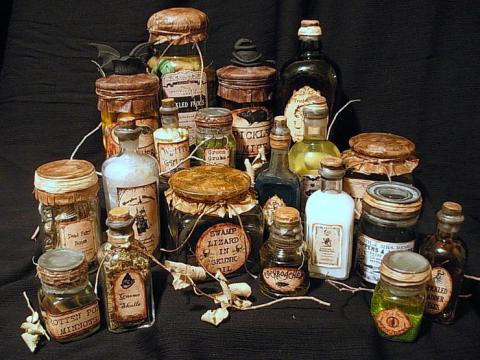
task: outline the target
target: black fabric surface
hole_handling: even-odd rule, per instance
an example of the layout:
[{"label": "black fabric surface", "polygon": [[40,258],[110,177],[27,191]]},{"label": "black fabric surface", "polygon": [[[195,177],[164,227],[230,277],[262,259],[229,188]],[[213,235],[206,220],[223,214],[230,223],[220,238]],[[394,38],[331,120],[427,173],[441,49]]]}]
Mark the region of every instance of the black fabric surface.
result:
[{"label": "black fabric surface", "polygon": [[[39,254],[38,247],[30,238],[38,222],[37,204],[32,195],[34,169],[42,163],[68,157],[78,141],[99,122],[93,81],[99,76],[93,64],[88,61],[97,55],[88,42],[105,42],[124,52],[147,39],[146,21],[153,12],[172,6],[192,6],[205,11],[210,19],[208,50],[218,68],[229,61],[232,44],[239,36],[252,38],[269,59],[275,59],[279,67],[297,51],[296,32],[301,18],[318,18],[322,23],[324,51],[335,60],[342,72],[344,102],[348,99],[363,99],[342,113],[335,128],[334,140],[343,150],[350,136],[362,131],[388,131],[408,137],[416,143],[421,164],[416,173],[417,186],[422,190],[425,204],[419,226],[420,233],[433,232],[435,212],[446,199],[463,203],[466,219],[461,234],[469,247],[467,273],[480,275],[480,170],[480,127],[478,123],[480,83],[480,9],[476,1],[286,1],[225,1],[146,1],[130,0],[108,1],[45,1],[19,0],[13,2],[0,82],[0,117],[2,133],[0,144],[1,214],[0,273],[0,359],[27,359],[30,355],[20,336],[19,325],[29,313],[20,294],[25,289],[33,300],[38,284],[30,258]],[[187,292],[173,292],[164,274],[156,269],[154,278],[157,320],[152,328],[119,335],[109,334],[104,323],[100,332],[84,340],[64,345],[50,341],[34,356],[38,359],[204,359],[248,358],[401,359],[477,359],[480,348],[479,286],[471,281],[465,284],[465,291],[473,296],[459,301],[458,322],[450,327],[425,322],[418,341],[412,344],[388,342],[377,337],[368,309],[370,294],[341,293],[319,282],[314,282],[312,294],[333,303],[327,311],[312,303],[292,303],[250,312],[233,312],[229,321],[216,328],[200,321],[200,315],[212,304]],[[103,157],[100,134],[96,133],[82,147],[77,157],[92,161],[100,168]],[[251,283],[257,304],[265,301],[253,280],[242,277]]]}]

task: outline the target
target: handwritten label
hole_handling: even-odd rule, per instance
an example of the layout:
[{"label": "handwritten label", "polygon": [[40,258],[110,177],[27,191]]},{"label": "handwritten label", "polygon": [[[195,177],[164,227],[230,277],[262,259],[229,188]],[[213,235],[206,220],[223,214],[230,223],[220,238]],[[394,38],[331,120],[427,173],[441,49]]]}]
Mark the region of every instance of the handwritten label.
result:
[{"label": "handwritten label", "polygon": [[230,163],[230,150],[227,148],[208,148],[206,149],[205,150],[205,161],[212,165],[223,165],[228,166]]},{"label": "handwritten label", "polygon": [[342,225],[327,225],[315,223],[312,226],[312,235],[310,240],[311,254],[310,262],[314,265],[324,267],[337,268],[341,266],[342,234],[343,230]]},{"label": "handwritten label", "polygon": [[412,326],[411,322],[405,313],[398,308],[396,306],[395,308],[382,310],[375,317],[375,321],[379,329],[384,333],[389,336],[393,337],[402,335],[408,331]]},{"label": "handwritten label", "polygon": [[[163,143],[156,140],[156,145],[158,160],[159,160],[160,170],[162,172],[168,171],[176,166],[183,160],[188,157],[189,153],[189,142],[187,138],[186,140],[176,143]],[[184,169],[190,167],[190,161],[188,160],[182,163],[177,169]]]},{"label": "handwritten label", "polygon": [[295,291],[299,287],[303,284],[305,278],[305,274],[303,270],[295,268],[276,267],[272,267],[263,269],[262,276],[266,284],[272,289],[283,293],[287,293]]},{"label": "handwritten label", "polygon": [[427,285],[427,289],[426,312],[433,315],[441,313],[448,305],[452,295],[453,286],[452,285],[452,278],[449,272],[445,269],[441,267],[434,267],[432,270],[432,277],[431,281]]},{"label": "handwritten label", "polygon": [[147,309],[145,287],[144,280],[141,274],[135,271],[125,271],[116,276],[114,283],[114,287],[115,317],[118,322],[124,322],[141,321],[147,319]]},{"label": "handwritten label", "polygon": [[95,216],[91,216],[78,221],[66,222],[60,222],[58,226],[59,235],[59,239],[61,247],[65,247],[77,250],[83,252],[87,261],[90,262],[95,261],[97,249],[97,221]]},{"label": "handwritten label", "polygon": [[236,155],[242,158],[249,157],[255,157],[258,153],[261,147],[265,148],[265,153],[268,154],[270,150],[270,141],[269,137],[271,126],[271,112],[265,107],[248,107],[235,110],[232,111],[233,120],[232,131],[236,140]]}]

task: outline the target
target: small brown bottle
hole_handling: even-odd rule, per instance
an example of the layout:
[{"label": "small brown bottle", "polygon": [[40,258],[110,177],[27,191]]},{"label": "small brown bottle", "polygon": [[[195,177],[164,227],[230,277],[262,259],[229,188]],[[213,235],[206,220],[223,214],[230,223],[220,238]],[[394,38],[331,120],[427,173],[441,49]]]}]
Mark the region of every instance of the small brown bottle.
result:
[{"label": "small brown bottle", "polygon": [[427,286],[427,300],[425,312],[438,323],[449,324],[453,323],[455,316],[455,312],[458,296],[461,289],[467,256],[467,250],[463,241],[457,236],[460,226],[463,222],[464,218],[461,205],[453,202],[445,202],[437,213],[438,224],[436,233],[428,236],[421,245],[419,251],[421,255],[428,259],[432,267],[432,278],[430,282]]}]

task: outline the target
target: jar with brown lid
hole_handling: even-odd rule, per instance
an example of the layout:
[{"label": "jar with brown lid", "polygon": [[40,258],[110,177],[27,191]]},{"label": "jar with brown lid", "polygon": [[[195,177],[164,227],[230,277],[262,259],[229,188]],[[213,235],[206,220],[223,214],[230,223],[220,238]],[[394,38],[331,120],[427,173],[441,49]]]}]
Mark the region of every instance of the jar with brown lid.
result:
[{"label": "jar with brown lid", "polygon": [[254,158],[262,146],[268,155],[269,151],[269,134],[272,124],[274,89],[276,77],[276,68],[266,65],[252,40],[246,39],[239,39],[235,44],[230,65],[217,69],[218,85],[218,93],[220,105],[232,110],[233,122],[233,132],[237,142],[237,167],[240,168],[246,158]]},{"label": "jar with brown lid", "polygon": [[134,120],[136,125],[142,129],[142,132],[139,139],[139,152],[155,156],[155,148],[154,144],[153,133],[158,127],[158,101],[159,81],[157,77],[150,74],[143,73],[131,75],[121,75],[115,74],[100,78],[96,82],[96,93],[98,97],[97,109],[101,112],[103,140],[103,142],[107,158],[120,153],[120,147],[118,139],[115,135],[114,130],[120,120]]},{"label": "jar with brown lid", "polygon": [[101,241],[101,230],[99,216],[99,203],[97,195],[99,189],[98,178],[94,166],[86,160],[59,160],[41,165],[35,172],[34,187],[34,194],[39,203],[39,211],[41,219],[42,247],[44,252],[58,248],[72,248],[83,252],[88,263],[90,271],[95,271],[98,265],[96,253]]},{"label": "jar with brown lid", "polygon": [[419,160],[414,154],[415,144],[406,138],[396,135],[388,133],[362,133],[351,138],[349,141],[350,148],[342,153],[342,158],[347,171],[343,184],[345,192],[349,193],[355,201],[355,217],[357,221],[360,217],[362,206],[361,198],[362,199],[368,185],[376,181],[395,181],[413,185],[412,171],[418,166]]},{"label": "jar with brown lid", "polygon": [[162,10],[153,14],[148,20],[147,27],[150,35],[149,40],[153,47],[153,55],[147,62],[149,72],[158,76],[161,81],[161,98],[174,98],[179,112],[179,125],[189,130],[190,145],[195,143],[195,114],[200,109],[214,105],[215,97],[215,73],[213,62],[207,55],[206,46],[208,18],[205,13],[197,9],[176,7]]}]

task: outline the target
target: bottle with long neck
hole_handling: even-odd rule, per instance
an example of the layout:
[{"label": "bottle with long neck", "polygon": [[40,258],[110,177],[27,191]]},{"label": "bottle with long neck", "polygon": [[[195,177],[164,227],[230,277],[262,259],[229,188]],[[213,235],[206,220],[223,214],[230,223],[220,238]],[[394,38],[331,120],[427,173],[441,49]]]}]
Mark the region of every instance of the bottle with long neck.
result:
[{"label": "bottle with long neck", "polygon": [[445,324],[449,324],[454,322],[458,296],[461,290],[467,257],[467,249],[465,244],[458,236],[459,229],[464,220],[461,204],[452,202],[444,202],[440,211],[437,214],[438,223],[436,233],[428,236],[421,245],[419,251],[430,263],[432,267],[432,278],[429,284],[427,284],[427,294],[426,313],[436,321]]},{"label": "bottle with long neck", "polygon": [[324,157],[321,162],[322,167],[320,171],[321,177],[321,189],[313,193],[307,201],[305,209],[305,234],[307,246],[309,253],[309,272],[311,277],[320,278],[331,278],[341,280],[347,279],[351,270],[353,235],[354,211],[354,200],[342,190],[342,181],[345,171],[340,158],[330,157]]}]

